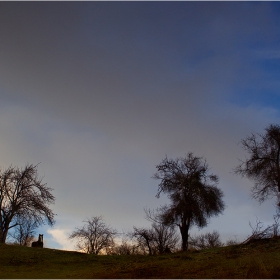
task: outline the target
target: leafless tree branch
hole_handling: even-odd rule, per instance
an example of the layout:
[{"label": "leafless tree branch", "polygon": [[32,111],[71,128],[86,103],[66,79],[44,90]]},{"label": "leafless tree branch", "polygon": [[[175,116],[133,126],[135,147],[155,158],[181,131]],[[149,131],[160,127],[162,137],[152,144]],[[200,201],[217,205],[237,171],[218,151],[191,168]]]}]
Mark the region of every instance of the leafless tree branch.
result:
[{"label": "leafless tree branch", "polygon": [[52,226],[54,223],[54,214],[49,205],[54,203],[55,199],[51,192],[53,190],[44,183],[42,183],[42,178],[38,178],[37,165],[27,164],[24,168],[20,169],[12,166],[5,170],[0,170],[0,242],[5,243],[7,235],[9,230],[20,225],[18,221],[31,220],[38,226],[46,221]]},{"label": "leafless tree branch", "polygon": [[[248,178],[254,182],[254,185],[251,191],[253,198],[259,200],[261,203],[267,199],[276,196],[280,194],[280,125],[270,125],[265,130],[265,134],[259,134],[253,133],[249,136],[241,141],[241,144],[244,150],[248,153],[249,157],[244,160],[240,160],[240,164],[234,169],[235,173]],[[278,201],[278,202],[280,206],[280,201]]]},{"label": "leafless tree branch", "polygon": [[114,245],[114,237],[117,235],[117,231],[108,226],[104,223],[103,219],[100,215],[99,217],[93,217],[84,221],[85,225],[79,228],[76,228],[69,237],[69,239],[74,239],[78,242],[76,245],[78,249],[83,251],[89,254],[99,254],[102,250]]}]

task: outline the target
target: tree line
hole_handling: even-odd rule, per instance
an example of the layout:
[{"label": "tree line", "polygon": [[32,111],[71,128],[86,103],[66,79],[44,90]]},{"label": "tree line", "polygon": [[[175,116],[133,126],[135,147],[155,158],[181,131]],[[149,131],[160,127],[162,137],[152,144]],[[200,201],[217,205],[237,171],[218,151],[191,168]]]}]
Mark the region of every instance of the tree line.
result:
[{"label": "tree line", "polygon": [[[190,238],[189,230],[194,226],[201,228],[205,227],[212,216],[217,216],[224,210],[223,193],[218,186],[219,179],[217,175],[211,173],[208,164],[204,158],[195,156],[189,152],[184,157],[173,159],[165,157],[160,164],[156,166],[157,171],[152,177],[159,181],[156,197],[166,194],[170,203],[162,206],[155,210],[145,209],[146,218],[153,223],[150,228],[133,227],[133,231],[128,233],[117,250],[114,242],[119,232],[105,224],[102,217],[93,217],[85,221],[84,226],[76,228],[72,233],[69,238],[77,241],[77,248],[91,254],[98,254],[105,250],[107,254],[114,250],[134,252],[141,252],[147,254],[166,253],[174,251],[178,246],[178,241],[181,240],[181,250],[186,251],[190,246],[200,248],[220,244],[219,234],[215,232]],[[51,226],[55,223],[54,214],[49,205],[54,204],[55,199],[50,188],[39,178],[37,169],[38,165],[27,164],[23,169],[11,166],[5,170],[0,170],[0,242],[5,244],[8,234],[22,245],[27,245],[34,235],[35,229],[46,222]],[[253,197],[261,202],[278,195],[278,202],[277,209],[280,210],[280,126],[271,124],[266,128],[264,134],[253,133],[241,141],[241,145],[248,155],[234,170],[235,174],[247,177],[255,183],[251,191]],[[180,236],[176,234],[178,228]]]}]

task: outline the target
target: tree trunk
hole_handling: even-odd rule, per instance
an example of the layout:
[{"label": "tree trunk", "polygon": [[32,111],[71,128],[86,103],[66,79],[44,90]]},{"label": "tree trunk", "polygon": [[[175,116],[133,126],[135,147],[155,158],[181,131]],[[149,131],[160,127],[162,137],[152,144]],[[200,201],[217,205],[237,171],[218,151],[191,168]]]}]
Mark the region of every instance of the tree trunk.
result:
[{"label": "tree trunk", "polygon": [[180,227],[180,231],[182,239],[182,251],[187,251],[188,249],[188,241],[189,233],[188,235],[189,228],[189,224],[185,224],[181,226]]},{"label": "tree trunk", "polygon": [[0,230],[0,243],[5,243],[6,242],[7,232],[6,230]]},{"label": "tree trunk", "polygon": [[149,255],[152,255],[152,251],[150,245],[148,245],[149,253]]},{"label": "tree trunk", "polygon": [[11,214],[8,218],[7,216],[3,218],[3,217],[1,218],[5,221],[3,222],[2,223],[0,230],[0,243],[5,243],[6,241],[7,236],[9,229],[10,229],[17,225],[15,224],[12,226],[10,226],[10,224],[12,220],[12,216]]}]

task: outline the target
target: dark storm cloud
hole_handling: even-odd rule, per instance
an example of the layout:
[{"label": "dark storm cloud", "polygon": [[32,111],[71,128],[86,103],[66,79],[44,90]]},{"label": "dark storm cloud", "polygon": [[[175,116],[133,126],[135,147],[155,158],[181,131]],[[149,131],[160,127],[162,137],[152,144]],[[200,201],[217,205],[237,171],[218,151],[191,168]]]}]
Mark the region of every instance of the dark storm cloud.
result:
[{"label": "dark storm cloud", "polygon": [[234,3],[207,3],[203,5],[199,3],[98,3],[92,2],[81,5],[77,3],[4,3],[1,17],[2,53],[2,84],[15,88],[18,94],[24,94],[29,98],[63,113],[67,113],[75,118],[87,113],[86,117],[98,115],[105,111],[106,116],[115,110],[124,112],[126,108],[136,107],[137,101],[148,96],[155,101],[172,94],[173,100],[184,101],[184,97],[192,99],[193,94],[206,97],[214,86],[229,80],[236,81],[236,74],[244,57],[238,54],[238,48],[245,38],[254,36],[257,31],[260,38],[267,37],[267,20],[264,16],[247,18],[248,8],[254,8],[250,14],[259,13],[263,6],[247,6],[234,10]]}]

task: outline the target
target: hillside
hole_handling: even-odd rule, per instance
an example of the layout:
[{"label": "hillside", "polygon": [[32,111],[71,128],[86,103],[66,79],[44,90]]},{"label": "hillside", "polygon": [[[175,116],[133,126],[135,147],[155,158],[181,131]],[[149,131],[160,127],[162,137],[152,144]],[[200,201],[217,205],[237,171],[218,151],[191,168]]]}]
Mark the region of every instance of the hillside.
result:
[{"label": "hillside", "polygon": [[201,278],[280,278],[280,240],[269,239],[271,240],[263,240],[246,245],[238,245],[206,250],[183,253],[170,254],[159,256],[97,256],[80,253],[59,250],[34,248],[0,244],[0,278]]}]

